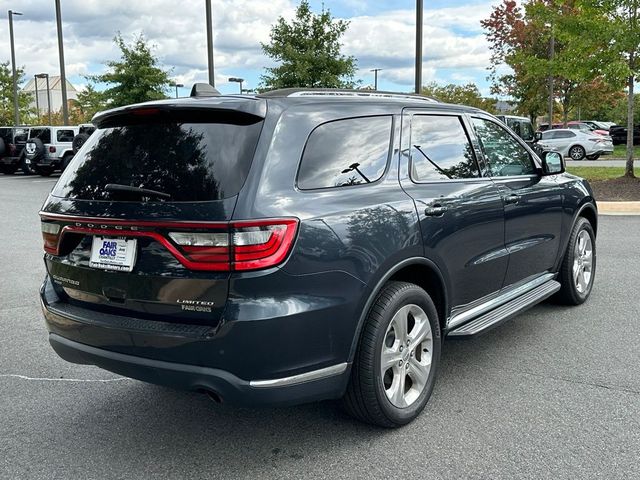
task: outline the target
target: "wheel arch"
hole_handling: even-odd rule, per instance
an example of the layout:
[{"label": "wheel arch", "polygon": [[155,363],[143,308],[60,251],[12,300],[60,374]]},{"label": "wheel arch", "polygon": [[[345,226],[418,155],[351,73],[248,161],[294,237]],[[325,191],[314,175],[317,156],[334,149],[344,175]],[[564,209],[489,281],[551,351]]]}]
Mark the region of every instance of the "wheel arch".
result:
[{"label": "wheel arch", "polygon": [[372,306],[385,284],[389,281],[404,281],[416,284],[425,290],[429,294],[436,305],[441,331],[444,331],[449,314],[448,287],[442,272],[434,262],[424,257],[414,257],[403,260],[387,271],[378,281],[365,302],[358,320],[349,356],[349,362],[353,361],[360,339],[364,323]]}]

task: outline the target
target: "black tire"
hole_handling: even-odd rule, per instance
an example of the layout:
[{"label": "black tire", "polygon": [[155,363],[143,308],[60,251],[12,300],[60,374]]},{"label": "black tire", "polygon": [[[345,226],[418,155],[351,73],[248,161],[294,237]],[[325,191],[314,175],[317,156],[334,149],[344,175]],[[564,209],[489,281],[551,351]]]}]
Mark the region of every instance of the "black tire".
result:
[{"label": "black tire", "polygon": [[[364,422],[387,428],[394,428],[407,424],[417,417],[424,408],[430,397],[434,386],[439,365],[442,343],[437,311],[433,301],[427,293],[415,284],[394,281],[386,284],[375,300],[365,321],[356,353],[347,390],[343,400],[343,404],[348,413]],[[400,409],[392,404],[385,392],[385,379],[381,370],[381,355],[383,344],[389,336],[388,329],[396,313],[403,307],[409,305],[415,305],[421,308],[428,318],[432,335],[431,367],[422,391],[410,405]]]},{"label": "black tire", "polygon": [[[561,290],[557,293],[556,298],[560,303],[568,305],[579,305],[585,302],[591,293],[595,277],[597,261],[595,235],[592,225],[586,218],[579,217],[574,225],[559,273],[559,280],[561,284]],[[574,265],[576,261],[576,244],[579,243],[579,238],[582,232],[586,232],[590,239],[591,243],[591,273],[588,283],[582,292],[577,285],[574,276]],[[583,262],[579,262],[582,267],[584,267]]]},{"label": "black tire", "polygon": [[82,147],[89,137],[89,135],[84,133],[80,133],[74,137],[72,143],[72,149],[74,154],[76,154],[81,147]]},{"label": "black tire", "polygon": [[583,160],[586,156],[586,152],[584,148],[580,145],[573,145],[569,150],[569,156],[572,160],[577,161]]},{"label": "black tire", "polygon": [[16,172],[17,168],[17,166],[9,165],[2,165],[0,168],[0,172],[1,172],[5,175],[12,175]]},{"label": "black tire", "polygon": [[40,160],[45,157],[45,146],[43,142],[38,138],[33,138],[28,140],[25,146],[25,155],[32,163],[36,163]]},{"label": "black tire", "polygon": [[596,155],[588,155],[586,158],[589,160],[598,160],[600,156],[599,154],[594,154]]},{"label": "black tire", "polygon": [[50,176],[53,173],[54,169],[53,167],[43,166],[45,167],[35,167],[34,169],[36,174],[46,177]]},{"label": "black tire", "polygon": [[61,165],[61,171],[64,171],[67,167],[69,163],[70,163],[74,156],[75,155],[69,154],[65,154],[62,160]]}]

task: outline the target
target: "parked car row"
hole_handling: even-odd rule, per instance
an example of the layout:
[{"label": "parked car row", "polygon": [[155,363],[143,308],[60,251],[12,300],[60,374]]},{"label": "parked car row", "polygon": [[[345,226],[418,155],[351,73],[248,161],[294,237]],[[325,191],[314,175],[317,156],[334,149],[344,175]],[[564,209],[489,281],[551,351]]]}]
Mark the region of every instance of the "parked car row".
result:
[{"label": "parked car row", "polygon": [[36,173],[47,177],[57,170],[63,171],[76,153],[96,128],[91,124],[83,124],[79,126],[40,126],[0,127],[0,172],[7,175],[13,174],[20,169],[26,174]]},{"label": "parked car row", "polygon": [[526,142],[540,155],[549,151],[555,151],[572,160],[596,160],[602,155],[612,154],[614,150],[614,141],[604,128],[608,125],[598,122],[569,122],[566,128],[557,128],[563,125],[555,123],[550,130],[546,124],[541,125],[540,131],[535,133],[531,120],[525,117],[501,115],[497,117]]}]

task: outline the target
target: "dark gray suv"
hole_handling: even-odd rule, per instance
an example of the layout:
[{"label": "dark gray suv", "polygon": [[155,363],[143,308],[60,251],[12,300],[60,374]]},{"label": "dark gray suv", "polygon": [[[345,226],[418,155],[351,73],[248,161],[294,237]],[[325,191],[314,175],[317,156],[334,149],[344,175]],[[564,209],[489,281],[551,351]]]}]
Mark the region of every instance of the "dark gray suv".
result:
[{"label": "dark gray suv", "polygon": [[144,381],[205,392],[218,401],[245,405],[297,403],[341,398],[348,411],[364,421],[388,427],[407,424],[424,408],[434,387],[444,337],[475,337],[554,294],[563,302],[576,305],[588,299],[594,281],[597,210],[591,189],[586,181],[565,173],[561,157],[553,152],[541,158],[495,118],[477,109],[438,103],[419,96],[330,90],[283,90],[255,96],[220,96],[214,90],[195,86],[191,98],[153,102],[104,112],[93,118],[97,128],[70,163],[43,206],[41,216],[47,274],[40,293],[51,345],[64,360],[93,365]]}]

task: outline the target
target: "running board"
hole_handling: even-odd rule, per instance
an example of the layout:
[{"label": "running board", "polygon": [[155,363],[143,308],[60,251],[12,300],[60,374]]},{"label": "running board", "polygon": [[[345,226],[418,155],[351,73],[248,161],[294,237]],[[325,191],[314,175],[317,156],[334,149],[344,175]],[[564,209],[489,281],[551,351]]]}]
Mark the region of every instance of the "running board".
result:
[{"label": "running board", "polygon": [[561,287],[560,283],[554,280],[550,280],[517,298],[480,316],[475,319],[448,332],[447,336],[452,337],[465,337],[470,338],[481,334],[503,323],[524,311],[539,303],[557,292]]}]

